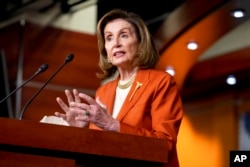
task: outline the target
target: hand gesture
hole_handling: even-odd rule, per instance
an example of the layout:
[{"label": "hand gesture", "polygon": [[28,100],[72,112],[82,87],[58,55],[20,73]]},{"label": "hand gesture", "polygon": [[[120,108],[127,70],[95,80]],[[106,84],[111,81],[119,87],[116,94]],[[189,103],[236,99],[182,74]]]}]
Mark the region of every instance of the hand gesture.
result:
[{"label": "hand gesture", "polygon": [[79,93],[78,97],[82,99],[81,100],[85,101],[87,103],[75,102],[77,101],[73,102],[70,103],[71,107],[72,107],[70,111],[77,115],[75,119],[78,121],[89,122],[90,122],[103,129],[106,130],[114,131],[119,132],[120,126],[119,121],[113,118],[107,110],[107,107],[103,104],[101,102],[98,97],[96,100],[89,96],[83,93]]},{"label": "hand gesture", "polygon": [[79,94],[77,90],[75,89],[73,89],[73,96],[69,90],[65,90],[65,93],[68,101],[68,105],[59,97],[56,98],[56,100],[59,105],[65,113],[55,112],[55,115],[59,117],[65,119],[63,120],[67,121],[70,126],[81,127],[87,127],[89,123],[85,121],[77,120],[76,121],[77,113],[73,112],[71,112],[71,109],[74,107],[69,104],[73,102],[81,103],[81,100],[79,96],[77,95]]}]

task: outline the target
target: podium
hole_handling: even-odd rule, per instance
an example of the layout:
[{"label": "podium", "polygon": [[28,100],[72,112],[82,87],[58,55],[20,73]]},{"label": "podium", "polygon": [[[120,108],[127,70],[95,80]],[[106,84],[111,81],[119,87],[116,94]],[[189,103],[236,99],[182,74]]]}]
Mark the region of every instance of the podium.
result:
[{"label": "podium", "polygon": [[109,166],[109,167],[120,166],[131,166],[156,167],[164,166],[167,162],[168,152],[166,140],[125,134],[107,131],[103,131],[80,128],[43,123],[27,120],[21,120],[6,118],[0,118],[0,166],[17,167],[30,167],[41,167],[73,167],[77,166],[86,167]]}]

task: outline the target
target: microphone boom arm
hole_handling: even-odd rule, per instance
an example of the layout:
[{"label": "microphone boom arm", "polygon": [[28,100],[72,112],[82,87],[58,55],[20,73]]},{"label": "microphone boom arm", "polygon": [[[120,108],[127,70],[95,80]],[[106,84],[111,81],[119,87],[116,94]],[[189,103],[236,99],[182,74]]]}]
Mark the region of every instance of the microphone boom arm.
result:
[{"label": "microphone boom arm", "polygon": [[13,94],[16,92],[25,85],[39,74],[45,71],[46,69],[47,71],[48,65],[47,64],[43,64],[36,72],[37,73],[35,73],[27,80],[23,83],[22,84],[22,85],[18,87],[9,94],[7,95],[9,96],[7,96],[0,101],[0,104]]},{"label": "microphone boom arm", "polygon": [[44,84],[32,97],[32,98],[29,99],[22,110],[19,116],[20,121],[21,120],[25,111],[30,104],[36,97],[44,88],[55,76],[64,66],[74,58],[74,56],[75,55],[71,54],[70,55],[66,57],[64,64],[62,64],[60,68],[47,80]]}]

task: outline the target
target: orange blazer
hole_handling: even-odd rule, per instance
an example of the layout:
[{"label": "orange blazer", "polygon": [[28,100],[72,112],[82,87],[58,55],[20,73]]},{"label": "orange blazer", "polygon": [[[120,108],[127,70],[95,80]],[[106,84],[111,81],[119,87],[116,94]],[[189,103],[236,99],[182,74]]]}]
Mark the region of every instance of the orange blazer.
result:
[{"label": "orange blazer", "polygon": [[[183,111],[182,104],[178,89],[175,81],[172,76],[165,72],[151,69],[145,70],[140,70],[137,74],[133,84],[123,105],[117,117],[120,123],[120,132],[123,133],[143,136],[160,138],[165,139],[168,144],[169,151],[168,164],[167,166],[175,167],[179,166],[177,154],[176,149],[177,137],[182,118],[183,118]],[[112,114],[114,104],[116,89],[118,83],[119,77],[118,78],[105,84],[98,88],[96,95],[102,103],[106,105],[108,111]],[[92,124],[91,123],[90,128],[95,129],[100,129]]]}]

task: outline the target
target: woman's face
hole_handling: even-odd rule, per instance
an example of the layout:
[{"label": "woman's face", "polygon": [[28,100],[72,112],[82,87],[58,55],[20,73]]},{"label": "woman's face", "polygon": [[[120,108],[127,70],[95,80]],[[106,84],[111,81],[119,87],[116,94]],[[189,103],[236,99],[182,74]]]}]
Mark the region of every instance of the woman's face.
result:
[{"label": "woman's face", "polygon": [[128,22],[122,19],[115,19],[110,22],[106,25],[104,29],[105,47],[108,57],[108,58],[112,64],[118,67],[122,67],[127,68],[125,67],[130,67],[134,59],[138,53],[137,54],[138,46],[138,41],[134,27]]}]

